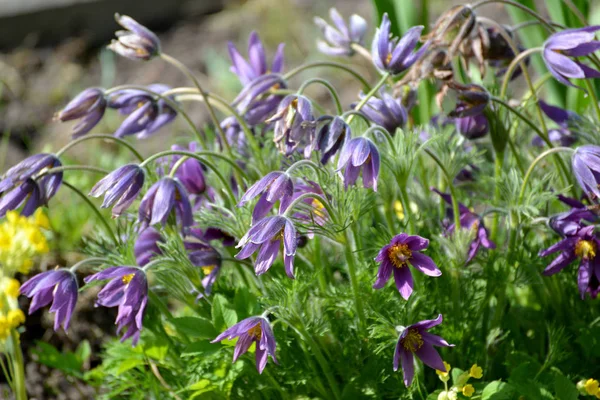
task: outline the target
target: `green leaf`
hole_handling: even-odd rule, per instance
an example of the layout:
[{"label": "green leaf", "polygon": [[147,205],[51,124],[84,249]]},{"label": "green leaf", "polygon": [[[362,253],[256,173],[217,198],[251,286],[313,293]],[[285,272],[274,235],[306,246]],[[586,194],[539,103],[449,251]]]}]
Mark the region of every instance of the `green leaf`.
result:
[{"label": "green leaf", "polygon": [[574,400],[578,399],[579,395],[576,385],[563,375],[556,372],[554,380],[554,386],[556,394],[556,398],[559,400]]},{"label": "green leaf", "polygon": [[76,349],[75,354],[77,358],[82,365],[89,360],[92,350],[91,352],[91,347],[89,341],[85,340],[83,340]]},{"label": "green leaf", "polygon": [[486,386],[483,390],[481,400],[505,400],[512,399],[516,394],[512,386],[507,383],[500,381],[493,381]]},{"label": "green leaf", "polygon": [[234,307],[237,314],[240,318],[245,318],[255,314],[255,308],[257,304],[257,298],[245,287],[240,287],[236,292],[234,299]]},{"label": "green leaf", "polygon": [[121,374],[132,369],[145,364],[144,360],[136,359],[126,359],[128,360],[121,361],[118,366],[117,370],[117,374]]},{"label": "green leaf", "polygon": [[218,294],[214,296],[211,310],[213,325],[216,330],[220,332],[234,325],[237,321],[237,313],[231,307],[227,299],[221,295]]},{"label": "green leaf", "polygon": [[82,378],[82,362],[75,353],[67,351],[61,352],[53,346],[45,342],[37,341],[36,343],[37,347],[31,351],[38,357],[38,362],[49,367],[60,370],[61,371],[68,375]]},{"label": "green leaf", "polygon": [[222,346],[215,343],[211,343],[207,341],[200,341],[189,344],[181,353],[181,357],[204,356],[208,356],[213,354],[220,350]]},{"label": "green leaf", "polygon": [[188,316],[190,317],[181,317],[172,319],[171,322],[175,327],[177,331],[188,337],[208,339],[213,339],[217,336],[217,332],[214,327],[211,321],[204,318]]}]

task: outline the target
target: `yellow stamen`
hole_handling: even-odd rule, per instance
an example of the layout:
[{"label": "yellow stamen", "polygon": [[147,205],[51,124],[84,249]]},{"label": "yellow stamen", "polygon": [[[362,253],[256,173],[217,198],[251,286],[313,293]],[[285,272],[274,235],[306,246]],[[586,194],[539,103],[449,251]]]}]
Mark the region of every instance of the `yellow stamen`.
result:
[{"label": "yellow stamen", "polygon": [[262,334],[261,324],[260,323],[255,326],[249,329],[247,333],[248,333],[248,335],[253,337],[259,340]]},{"label": "yellow stamen", "polygon": [[393,265],[397,268],[401,268],[407,265],[408,260],[413,256],[411,251],[406,244],[398,244],[396,245],[392,245],[388,250],[388,256]]},{"label": "yellow stamen", "polygon": [[324,212],[325,208],[322,202],[321,202],[317,199],[313,199],[311,204],[314,208],[314,214],[318,217],[323,218],[325,217],[325,213]]},{"label": "yellow stamen", "polygon": [[591,260],[595,258],[596,254],[596,245],[594,242],[586,240],[579,240],[575,247],[575,254],[579,257],[586,259],[590,259]]},{"label": "yellow stamen", "polygon": [[133,273],[125,275],[122,278],[122,282],[125,284],[129,284],[133,278],[135,274]]},{"label": "yellow stamen", "polygon": [[419,350],[423,346],[424,342],[420,333],[415,329],[410,329],[404,339],[403,338],[401,343],[405,350],[412,352]]},{"label": "yellow stamen", "polygon": [[386,64],[389,64],[392,58],[392,53],[388,53],[387,57],[386,58]]},{"label": "yellow stamen", "polygon": [[216,265],[208,265],[201,267],[202,270],[204,275],[209,275],[216,267]]}]

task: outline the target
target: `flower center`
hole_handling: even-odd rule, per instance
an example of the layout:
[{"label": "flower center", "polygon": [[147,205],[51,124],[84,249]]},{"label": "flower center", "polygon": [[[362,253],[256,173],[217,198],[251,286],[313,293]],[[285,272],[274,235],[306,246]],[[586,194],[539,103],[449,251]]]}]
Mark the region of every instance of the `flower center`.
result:
[{"label": "flower center", "polygon": [[388,256],[393,265],[397,268],[400,268],[407,265],[408,260],[413,256],[411,251],[406,244],[398,244],[391,246],[388,250]]},{"label": "flower center", "polygon": [[575,254],[579,257],[586,259],[593,259],[596,255],[596,245],[593,241],[583,240],[579,240],[575,247]]},{"label": "flower center", "polygon": [[423,346],[424,342],[420,333],[415,329],[410,329],[407,334],[402,340],[401,343],[405,350],[412,352],[419,350]]},{"label": "flower center", "polygon": [[201,267],[202,271],[203,271],[204,275],[209,275],[216,267],[216,265],[208,265]]},{"label": "flower center", "polygon": [[255,326],[249,329],[247,333],[250,336],[256,339],[258,339],[260,338],[262,333],[261,325],[260,323]]},{"label": "flower center", "polygon": [[311,203],[314,208],[314,214],[319,217],[321,218],[325,217],[325,213],[324,212],[325,208],[322,202],[321,202],[317,199],[313,199]]},{"label": "flower center", "polygon": [[392,54],[391,52],[389,53],[388,54],[386,58],[386,64],[389,64],[392,58]]},{"label": "flower center", "polygon": [[125,275],[122,278],[122,282],[127,285],[128,284],[130,283],[133,278],[135,274],[133,273]]}]

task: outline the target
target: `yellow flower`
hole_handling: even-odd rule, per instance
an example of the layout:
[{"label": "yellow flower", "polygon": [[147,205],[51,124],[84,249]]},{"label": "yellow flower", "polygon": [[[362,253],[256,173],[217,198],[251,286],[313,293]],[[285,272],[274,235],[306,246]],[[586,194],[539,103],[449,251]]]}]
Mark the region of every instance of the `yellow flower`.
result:
[{"label": "yellow flower", "polygon": [[36,256],[49,252],[49,246],[43,231],[40,229],[49,227],[49,222],[40,208],[32,217],[24,217],[15,211],[7,212],[5,220],[0,223],[0,263],[3,267],[5,274],[9,276],[18,271],[22,273],[27,274],[34,263]]},{"label": "yellow flower", "polygon": [[483,375],[483,371],[481,367],[476,364],[473,364],[469,371],[470,378],[471,377],[477,379],[481,379]]},{"label": "yellow flower", "polygon": [[20,309],[10,310],[6,318],[7,322],[7,323],[10,328],[15,328],[25,322],[25,315]]},{"label": "yellow flower", "polygon": [[10,330],[6,317],[2,315],[0,315],[0,340],[6,339],[8,337]]},{"label": "yellow flower", "polygon": [[597,380],[589,378],[586,382],[585,381],[584,387],[586,391],[589,395],[595,395],[598,393],[600,386],[599,382]]},{"label": "yellow flower", "polygon": [[5,292],[8,297],[17,298],[19,294],[20,284],[18,280],[14,279],[7,279],[7,282],[5,286]]},{"label": "yellow flower", "polygon": [[445,362],[443,362],[445,369],[446,367],[446,372],[444,372],[440,370],[436,370],[436,373],[439,377],[442,382],[447,382],[449,379],[449,375],[451,370],[451,366],[449,363]]},{"label": "yellow flower", "polygon": [[474,394],[475,390],[473,386],[474,385],[468,384],[462,388],[462,394],[467,397],[471,397]]},{"label": "yellow flower", "polygon": [[50,221],[41,208],[38,208],[34,214],[33,216],[33,220],[35,224],[36,225],[40,228],[46,229],[50,229]]},{"label": "yellow flower", "polygon": [[402,204],[399,200],[395,200],[393,205],[394,209],[396,215],[399,220],[403,220],[405,216]]}]

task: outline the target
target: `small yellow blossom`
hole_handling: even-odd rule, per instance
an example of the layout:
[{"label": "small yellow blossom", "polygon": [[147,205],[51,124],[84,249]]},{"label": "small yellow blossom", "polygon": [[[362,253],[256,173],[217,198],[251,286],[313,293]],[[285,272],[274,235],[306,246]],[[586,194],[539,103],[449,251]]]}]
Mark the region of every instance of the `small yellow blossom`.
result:
[{"label": "small yellow blossom", "polygon": [[6,318],[8,326],[11,328],[15,328],[25,322],[25,316],[23,312],[19,309],[15,309],[8,312],[8,314]]},{"label": "small yellow blossom", "polygon": [[25,217],[21,215],[16,211],[11,211],[6,214],[6,219],[0,223],[0,264],[3,268],[6,275],[10,276],[16,272],[27,274],[34,263],[35,257],[48,252],[49,248],[46,238],[42,229],[49,228],[49,222],[40,208],[32,217]]},{"label": "small yellow blossom", "polygon": [[2,315],[0,315],[0,340],[3,340],[7,338],[9,334],[10,330],[6,317]]},{"label": "small yellow blossom", "polygon": [[402,204],[399,200],[395,200],[393,205],[394,209],[396,215],[399,220],[404,220],[405,214],[404,215],[404,210]]},{"label": "small yellow blossom", "polygon": [[18,280],[14,279],[7,279],[7,282],[6,282],[4,291],[7,296],[13,298],[17,298],[19,294],[20,284]]},{"label": "small yellow blossom", "polygon": [[477,379],[481,379],[483,375],[483,371],[481,367],[476,364],[473,364],[469,371],[470,378],[471,377]]},{"label": "small yellow blossom", "polygon": [[597,380],[589,378],[586,382],[585,381],[584,387],[586,391],[589,395],[595,395],[598,393],[600,386],[599,382]]},{"label": "small yellow blossom", "polygon": [[440,370],[436,370],[436,374],[438,375],[440,380],[443,382],[448,382],[450,378],[449,374],[450,374],[451,369],[451,365],[449,363],[443,362],[445,369],[446,367],[446,372],[444,372]]},{"label": "small yellow blossom", "polygon": [[33,220],[35,224],[36,225],[40,228],[48,230],[49,228],[50,230],[50,222],[48,218],[42,209],[43,208],[38,208],[35,212],[33,216]]},{"label": "small yellow blossom", "polygon": [[474,394],[475,390],[473,386],[474,385],[468,384],[462,388],[462,394],[467,397],[471,397]]}]

